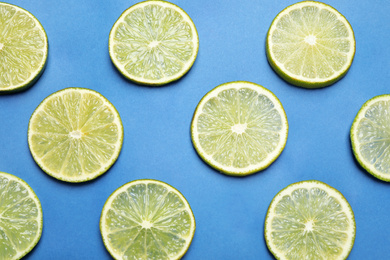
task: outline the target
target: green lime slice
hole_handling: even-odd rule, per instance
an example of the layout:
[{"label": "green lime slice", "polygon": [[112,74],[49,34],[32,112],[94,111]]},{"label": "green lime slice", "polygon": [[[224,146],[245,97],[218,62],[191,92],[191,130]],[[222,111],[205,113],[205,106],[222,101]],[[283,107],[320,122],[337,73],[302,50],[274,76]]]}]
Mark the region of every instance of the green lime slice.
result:
[{"label": "green lime slice", "polygon": [[191,131],[192,142],[196,150],[202,159],[211,166],[225,174],[234,175],[247,175],[266,168],[280,155],[286,144],[288,132],[288,124],[286,115],[282,105],[278,99],[271,91],[257,84],[237,81],[223,84],[215,88],[205,95],[199,103],[195,111],[192,122]]},{"label": "green lime slice", "polygon": [[137,180],[128,183],[122,186],[112,193],[106,202],[103,208],[100,221],[100,228],[103,241],[105,246],[114,259],[180,259],[187,251],[191,243],[195,230],[195,219],[189,204],[181,193],[171,186],[160,181],[152,180]]},{"label": "green lime slice", "polygon": [[340,14],[337,10],[330,6],[320,2],[309,1],[305,1],[291,5],[279,13],[273,21],[268,32],[266,42],[266,51],[269,62],[273,69],[283,78],[291,84],[307,88],[318,88],[330,85],[342,78],[347,72],[350,67],[354,57],[355,51],[355,40],[352,28],[344,16]]},{"label": "green lime slice", "polygon": [[266,215],[264,232],[267,245],[269,249],[276,259],[346,259],[348,256],[353,246],[355,237],[356,226],[353,212],[348,202],[340,192],[326,184],[315,180],[305,181],[292,184],[283,189],[273,198]]},{"label": "green lime slice", "polygon": [[71,182],[81,182],[93,179],[106,172],[114,163],[118,157],[122,146],[123,138],[123,127],[119,114],[113,105],[104,97],[96,91],[80,88],[68,88],[59,91],[44,99],[31,116],[28,129],[28,142],[32,156],[41,169],[51,176],[60,180]]},{"label": "green lime slice", "polygon": [[377,96],[367,101],[361,108],[357,114],[352,125],[350,133],[351,143],[355,157],[362,167],[375,177],[384,181],[390,182],[390,119],[389,115],[390,107],[390,94]]},{"label": "green lime slice", "polygon": [[5,260],[11,260],[20,259],[33,249],[40,239],[42,231],[43,220],[41,204],[35,193],[29,185],[21,179],[8,173],[0,172],[0,259]]},{"label": "green lime slice", "polygon": [[10,93],[23,90],[32,85],[39,77],[43,71],[47,59],[48,51],[48,42],[46,34],[41,24],[31,13],[17,6],[0,2],[0,94]]},{"label": "green lime slice", "polygon": [[134,5],[122,13],[112,28],[109,37],[109,52],[113,63],[121,73],[127,78],[138,83],[148,85],[163,85],[181,78],[192,66],[195,61],[197,55],[199,42],[197,32],[194,24],[190,17],[180,7],[165,1],[154,0],[139,3]]}]

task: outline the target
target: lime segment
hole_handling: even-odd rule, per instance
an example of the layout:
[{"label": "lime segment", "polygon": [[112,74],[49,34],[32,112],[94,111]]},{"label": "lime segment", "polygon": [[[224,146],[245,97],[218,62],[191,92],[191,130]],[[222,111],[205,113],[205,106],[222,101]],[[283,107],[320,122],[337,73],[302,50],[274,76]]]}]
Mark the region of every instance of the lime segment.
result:
[{"label": "lime segment", "polygon": [[116,259],[180,259],[187,251],[191,243],[195,230],[195,220],[190,206],[182,194],[174,188],[165,183],[154,180],[137,180],[123,185],[110,195],[103,208],[100,223],[100,229],[105,246],[112,256]]},{"label": "lime segment", "polygon": [[198,50],[198,35],[194,24],[189,16],[182,9],[175,5],[164,1],[155,0],[142,2],[134,5],[122,13],[122,14],[115,23],[109,35],[109,51],[112,61],[117,68],[125,77],[138,83],[149,85],[162,85],[181,78],[192,66],[196,58]]},{"label": "lime segment", "polygon": [[46,34],[40,22],[29,12],[17,6],[0,2],[0,94],[20,91],[32,85],[43,71],[47,59],[48,51],[48,43]]},{"label": "lime segment", "polygon": [[224,173],[232,175],[247,175],[266,168],[278,157],[284,148],[287,140],[288,126],[286,114],[280,102],[272,92],[262,86],[248,82],[230,82],[218,86],[205,95],[196,108],[192,121],[191,132],[193,145],[202,159],[211,166]]},{"label": "lime segment", "polygon": [[265,237],[268,248],[277,259],[346,259],[348,256],[354,244],[356,226],[353,212],[348,202],[340,192],[326,184],[318,181],[302,181],[288,186],[277,194],[273,199],[270,205],[266,216],[265,225]]},{"label": "lime segment", "polygon": [[29,185],[19,178],[11,174],[0,172],[0,259],[7,260],[13,260],[22,258],[33,249],[40,239],[42,231],[42,210],[40,202],[36,195]]},{"label": "lime segment", "polygon": [[93,90],[78,88],[69,88],[57,92],[46,98],[37,108],[31,117],[28,132],[28,139],[30,150],[35,161],[48,174],[60,180],[71,182],[80,182],[93,179],[107,171],[116,160],[121,150],[123,139],[123,128],[120,117],[114,106],[102,95]]},{"label": "lime segment", "polygon": [[356,116],[351,128],[351,142],[354,154],[357,160],[364,169],[377,178],[389,182],[390,180],[390,120],[389,116],[390,106],[390,94],[377,96],[367,101],[361,108]]},{"label": "lime segment", "polygon": [[290,6],[279,13],[273,21],[268,32],[266,42],[266,52],[270,64],[279,75],[291,84],[308,88],[315,88],[324,87],[332,84],[337,81],[345,75],[351,65],[355,52],[355,40],[352,28],[344,16],[340,14],[337,10],[330,6],[320,2],[308,1],[304,1]]}]

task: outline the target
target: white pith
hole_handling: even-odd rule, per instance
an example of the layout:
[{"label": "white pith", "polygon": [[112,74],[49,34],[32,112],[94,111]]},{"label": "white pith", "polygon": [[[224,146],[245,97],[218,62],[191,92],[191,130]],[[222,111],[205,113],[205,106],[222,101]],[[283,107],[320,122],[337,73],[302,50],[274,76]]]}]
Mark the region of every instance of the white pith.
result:
[{"label": "white pith", "polygon": [[[199,40],[197,31],[193,22],[189,16],[182,9],[175,5],[168,2],[162,1],[146,1],[134,5],[125,11],[119,18],[115,23],[111,30],[109,37],[109,52],[114,64],[122,74],[134,81],[137,82],[153,85],[158,85],[163,84],[176,80],[182,76],[190,69],[196,58],[198,50]],[[182,69],[176,74],[169,76],[165,76],[160,79],[156,80],[144,79],[146,78],[142,77],[128,73],[125,68],[125,66],[118,61],[116,59],[114,47],[115,45],[115,33],[119,25],[124,22],[125,17],[134,10],[140,8],[150,5],[150,4],[157,5],[165,8],[169,8],[174,10],[181,14],[184,21],[187,22],[191,29],[193,37],[192,40],[194,48],[191,58],[184,65]],[[149,43],[149,48],[154,48],[158,47],[159,41],[153,41]]]},{"label": "white pith", "polygon": [[[355,51],[355,44],[354,33],[351,26],[343,15],[342,15],[335,9],[325,4],[319,2],[309,1],[305,1],[303,2],[297,3],[290,6],[285,9],[278,14],[272,23],[267,36],[267,41],[268,47],[271,51],[273,46],[272,35],[276,29],[276,25],[282,17],[286,15],[293,10],[302,8],[306,6],[314,6],[320,9],[325,9],[333,13],[337,18],[340,21],[344,24],[348,31],[348,38],[351,44],[350,50],[347,54],[347,61],[340,70],[336,71],[332,68],[335,73],[327,78],[321,78],[317,75],[315,78],[306,77],[303,75],[298,75],[293,73],[286,69],[284,63],[279,62],[272,51],[267,52],[275,66],[279,69],[290,78],[303,82],[312,83],[322,83],[333,80],[337,79],[346,72],[349,68],[351,64],[354,57]],[[316,43],[316,35],[307,35],[304,39],[302,43],[305,44],[305,43],[315,47]]]},{"label": "white pith", "polygon": [[[295,190],[303,188],[309,190],[313,188],[318,188],[325,191],[329,196],[337,200],[341,206],[342,210],[346,215],[349,223],[348,228],[345,232],[348,236],[348,240],[344,247],[342,252],[337,259],[346,259],[348,256],[353,246],[356,232],[356,225],[353,212],[348,202],[340,192],[333,188],[325,184],[318,181],[304,181],[295,183],[288,186],[284,189],[279,192],[273,199],[268,209],[265,222],[265,238],[268,246],[270,250],[274,255],[278,259],[288,259],[285,255],[287,252],[279,250],[273,243],[271,233],[274,231],[272,227],[272,220],[277,216],[278,216],[275,212],[276,205],[286,196],[290,196]],[[300,231],[303,233],[314,232],[320,232],[315,230],[315,221],[312,219],[310,219],[304,223],[300,223],[306,227]],[[323,260],[329,259],[323,256]],[[330,229],[333,227],[329,227]]]},{"label": "white pith", "polygon": [[[161,185],[169,191],[167,192],[172,192],[179,196],[186,207],[180,211],[186,211],[190,213],[189,215],[191,218],[192,223],[190,233],[187,237],[180,237],[185,240],[186,240],[186,244],[178,254],[169,259],[180,259],[184,255],[191,243],[194,235],[195,229],[195,219],[193,215],[192,211],[188,202],[183,195],[174,188],[167,184],[160,181],[152,180],[137,180],[126,184],[122,186],[113,192],[107,200],[103,208],[100,220],[100,228],[104,244],[112,256],[116,259],[122,259],[122,255],[116,252],[115,248],[112,248],[107,237],[110,233],[107,229],[106,219],[107,217],[108,211],[112,208],[112,204],[114,200],[119,194],[123,192],[127,192],[128,188],[134,185],[142,184],[146,185],[150,184],[156,184]],[[145,219],[139,224],[142,228],[147,229],[153,227],[153,223]]]},{"label": "white pith", "polygon": [[[217,169],[221,169],[225,172],[239,175],[243,174],[244,175],[250,172],[254,172],[264,168],[273,162],[279,155],[282,151],[287,141],[288,127],[287,119],[285,115],[285,112],[279,100],[268,90],[253,83],[247,82],[230,82],[219,86],[205,95],[199,103],[194,114],[191,127],[193,142],[196,149],[203,159]],[[274,103],[274,109],[276,109],[281,117],[282,125],[282,130],[279,132],[280,136],[280,140],[276,148],[272,152],[267,155],[266,159],[257,164],[252,164],[246,167],[240,168],[232,166],[227,166],[220,163],[215,160],[212,155],[206,153],[200,144],[199,139],[199,135],[197,123],[199,117],[202,113],[203,108],[207,101],[218,96],[219,93],[229,89],[240,89],[245,88],[250,89],[256,92],[260,95],[265,95]],[[240,134],[245,133],[246,123],[233,125],[231,131]]]}]

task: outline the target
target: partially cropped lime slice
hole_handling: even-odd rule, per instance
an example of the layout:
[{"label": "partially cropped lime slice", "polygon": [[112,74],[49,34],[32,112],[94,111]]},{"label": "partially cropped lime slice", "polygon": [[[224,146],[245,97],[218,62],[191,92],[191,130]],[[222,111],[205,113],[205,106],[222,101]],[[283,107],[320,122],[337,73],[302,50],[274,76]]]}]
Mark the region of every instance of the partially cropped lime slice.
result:
[{"label": "partially cropped lime slice", "polygon": [[315,88],[324,87],[332,84],[337,81],[345,75],[350,67],[355,53],[355,40],[352,28],[344,16],[340,14],[337,10],[330,6],[320,2],[310,1],[305,1],[291,5],[279,13],[273,21],[269,29],[266,41],[266,52],[270,64],[277,73],[288,82],[295,85],[308,88]]},{"label": "partially cropped lime slice", "polygon": [[390,182],[390,94],[377,96],[367,101],[361,108],[357,114],[352,125],[350,133],[352,147],[355,157],[362,167],[375,177],[385,181]]},{"label": "partially cropped lime slice", "polygon": [[265,238],[268,248],[277,259],[316,259],[323,260],[334,259],[334,260],[347,258],[353,246],[355,237],[356,226],[353,212],[348,202],[340,192],[326,184],[318,181],[302,181],[288,186],[277,194],[273,199],[270,205],[266,216],[265,225]]},{"label": "partially cropped lime slice", "polygon": [[0,94],[15,92],[20,91],[32,85],[37,79],[42,72],[47,59],[48,51],[48,43],[46,34],[40,22],[29,12],[17,6],[0,2]]},{"label": "partially cropped lime slice", "polygon": [[216,87],[204,96],[196,108],[192,121],[191,134],[193,145],[202,159],[211,166],[224,173],[232,175],[247,175],[266,168],[280,155],[286,144],[288,132],[288,124],[285,112],[278,98],[269,90],[259,85],[248,82],[229,82]]},{"label": "partially cropped lime slice", "polygon": [[127,78],[141,84],[152,85],[163,85],[181,78],[192,66],[196,58],[199,44],[197,31],[193,22],[186,12],[177,6],[168,2],[155,0],[138,3],[134,5],[122,13],[112,28],[109,37],[109,51],[112,61],[119,71]]},{"label": "partially cropped lime slice", "polygon": [[41,102],[32,115],[29,123],[28,134],[28,141],[31,153],[37,164],[48,174],[60,180],[71,182],[81,182],[93,179],[107,171],[115,162],[121,150],[123,139],[123,127],[119,114],[113,105],[104,97],[95,91],[81,88],[67,88],[54,93]]},{"label": "partially cropped lime slice", "polygon": [[29,185],[21,179],[8,173],[0,172],[0,259],[5,260],[11,260],[20,259],[33,249],[40,239],[42,231],[42,210],[40,202],[36,195]]},{"label": "partially cropped lime slice", "polygon": [[160,181],[152,180],[136,180],[128,183],[122,186],[110,195],[105,204],[102,211],[100,223],[100,228],[103,241],[105,246],[111,255],[116,259],[180,259],[187,251],[191,243],[195,230],[195,220],[190,206],[182,194],[177,190],[171,186]]}]

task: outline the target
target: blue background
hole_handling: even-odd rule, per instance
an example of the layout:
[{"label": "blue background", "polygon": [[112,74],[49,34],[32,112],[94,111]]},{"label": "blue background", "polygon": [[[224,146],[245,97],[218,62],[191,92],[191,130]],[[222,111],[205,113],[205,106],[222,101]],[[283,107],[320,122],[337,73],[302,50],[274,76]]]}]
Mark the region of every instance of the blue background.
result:
[{"label": "blue background", "polygon": [[[122,77],[112,64],[108,52],[108,37],[111,27],[122,12],[136,2],[132,1],[74,0],[61,1],[45,0],[11,0],[7,2],[26,8],[39,19],[47,33],[49,41],[49,54],[46,69],[36,84],[25,92],[0,97],[0,170],[21,177],[34,189],[42,204],[44,217],[43,233],[39,244],[25,259],[111,259],[100,238],[99,223],[100,214],[105,201],[116,188],[134,179],[149,178],[165,181],[180,190],[190,203],[196,219],[197,227],[193,241],[184,259],[272,259],[263,237],[264,220],[269,203],[277,192],[293,182],[311,179],[323,181],[341,191],[352,206],[356,217],[357,235],[350,259],[389,259],[390,225],[390,184],[377,180],[363,170],[353,158],[349,137],[350,128],[356,114],[365,101],[377,95],[389,93],[389,60],[390,6],[386,0],[326,0],[349,20],[354,30],[357,46],[355,58],[350,70],[342,80],[327,88],[315,90],[302,89],[288,84],[276,75],[267,62],[265,54],[265,37],[273,18],[285,7],[296,2],[291,0],[276,1],[256,0],[198,0],[194,1],[172,0],[191,16],[198,30],[200,45],[197,59],[191,70],[180,80],[166,86],[153,88],[136,85]],[[190,140],[190,124],[195,107],[204,94],[219,84],[238,80],[250,81],[264,86],[276,94],[285,108],[289,124],[289,134],[287,144],[281,156],[266,170],[244,178],[226,176],[210,168],[197,155]],[[109,99],[120,113],[124,127],[124,144],[118,160],[108,172],[95,180],[81,184],[71,184],[59,181],[45,174],[35,163],[30,154],[27,142],[27,131],[29,119],[33,111],[45,97],[56,91],[68,87],[81,87],[94,89]]]}]

